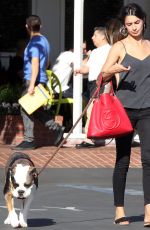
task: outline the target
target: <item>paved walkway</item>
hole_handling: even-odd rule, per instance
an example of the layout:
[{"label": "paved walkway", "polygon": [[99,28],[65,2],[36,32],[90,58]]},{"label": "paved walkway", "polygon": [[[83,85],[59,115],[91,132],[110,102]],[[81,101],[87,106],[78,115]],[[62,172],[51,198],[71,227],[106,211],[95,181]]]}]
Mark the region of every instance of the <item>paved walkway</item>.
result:
[{"label": "paved walkway", "polygon": [[[28,217],[28,223],[29,227],[26,229],[33,230],[92,230],[115,230],[120,229],[139,230],[143,229],[144,209],[143,204],[142,181],[142,169],[130,169],[128,173],[126,192],[125,196],[126,214],[131,223],[129,227],[113,225],[114,217],[113,197],[112,180],[113,169],[103,168],[90,169],[88,168],[84,169],[74,168],[60,169],[49,168],[42,173],[39,179],[39,186],[31,205]],[[12,230],[12,227],[2,224],[7,216],[7,211],[5,201],[3,196],[1,193],[0,200],[0,230]],[[4,177],[3,176],[3,169],[0,167],[0,190],[3,190]],[[19,213],[20,205],[20,200],[15,200],[15,207],[17,207],[17,213]]]},{"label": "paved walkway", "polygon": [[[48,168],[112,168],[114,167],[115,157],[115,146],[113,145],[108,145],[104,147],[91,148],[83,149],[77,149],[74,147],[65,147],[61,148],[51,162],[49,163]],[[37,168],[41,168],[49,158],[52,155],[56,149],[56,147],[50,147],[42,147],[35,149],[37,150],[23,151],[29,154],[35,164]],[[13,151],[11,150],[9,145],[0,145],[0,167],[5,167],[6,162],[9,156]],[[138,147],[133,147],[132,149],[131,162],[130,167],[133,168],[141,168],[140,152],[140,148]]]}]

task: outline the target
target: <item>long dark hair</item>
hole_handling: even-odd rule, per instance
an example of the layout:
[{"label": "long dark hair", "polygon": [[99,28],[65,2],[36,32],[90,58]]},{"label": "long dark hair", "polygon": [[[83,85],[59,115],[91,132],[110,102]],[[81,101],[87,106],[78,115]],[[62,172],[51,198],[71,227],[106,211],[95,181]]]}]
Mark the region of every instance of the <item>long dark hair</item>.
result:
[{"label": "long dark hair", "polygon": [[116,18],[113,18],[111,19],[106,23],[105,28],[106,38],[109,44],[111,45],[118,41],[119,41],[125,37],[125,35],[124,37],[121,33],[121,29],[123,25],[122,24],[120,20]]},{"label": "long dark hair", "polygon": [[128,16],[135,16],[141,19],[142,21],[143,19],[144,25],[144,30],[146,27],[146,14],[143,10],[138,4],[134,3],[129,3],[129,4],[123,7],[120,13],[119,17],[122,23],[124,24],[125,22],[125,17]]}]

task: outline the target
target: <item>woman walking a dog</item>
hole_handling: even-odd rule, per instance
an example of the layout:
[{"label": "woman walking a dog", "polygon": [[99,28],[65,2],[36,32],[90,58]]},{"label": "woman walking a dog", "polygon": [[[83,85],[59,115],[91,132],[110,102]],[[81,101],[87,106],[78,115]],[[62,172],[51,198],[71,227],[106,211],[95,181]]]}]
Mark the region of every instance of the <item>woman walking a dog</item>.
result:
[{"label": "woman walking a dog", "polygon": [[[146,14],[140,6],[134,3],[131,3],[122,8],[121,15],[121,20],[124,26],[123,27],[122,32],[127,35],[124,39],[115,43],[111,49],[102,70],[103,81],[108,82],[114,74],[119,73],[119,82],[116,94],[125,108],[132,123],[133,127],[137,129],[139,135],[141,146],[141,156],[143,171],[143,180],[144,202],[144,227],[150,227],[150,143],[149,139],[150,133],[150,65],[150,41],[144,39],[144,31],[146,27]],[[133,133],[116,139],[116,161],[113,178],[114,204],[116,208],[114,224],[129,225],[129,219],[125,217],[124,200],[126,181],[127,174],[130,162],[131,148]]]}]

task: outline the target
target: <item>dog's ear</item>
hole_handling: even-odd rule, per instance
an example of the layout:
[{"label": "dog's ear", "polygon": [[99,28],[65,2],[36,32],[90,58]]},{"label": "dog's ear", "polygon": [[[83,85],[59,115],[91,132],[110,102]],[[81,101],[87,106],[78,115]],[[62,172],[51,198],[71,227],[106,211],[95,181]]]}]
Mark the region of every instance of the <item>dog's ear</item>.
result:
[{"label": "dog's ear", "polygon": [[32,167],[30,173],[30,174],[32,177],[34,181],[34,183],[36,186],[37,189],[38,185],[38,175],[37,171],[35,167]]},{"label": "dog's ear", "polygon": [[8,168],[6,175],[4,189],[3,191],[4,195],[9,191],[9,189],[11,181],[12,172],[12,168]]}]

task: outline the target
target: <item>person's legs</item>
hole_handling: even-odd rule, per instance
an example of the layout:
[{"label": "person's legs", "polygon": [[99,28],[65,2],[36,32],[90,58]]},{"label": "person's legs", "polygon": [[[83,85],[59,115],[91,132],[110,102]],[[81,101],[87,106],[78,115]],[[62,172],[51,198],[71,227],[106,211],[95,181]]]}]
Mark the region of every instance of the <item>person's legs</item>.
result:
[{"label": "person's legs", "polygon": [[[124,197],[125,193],[126,179],[130,161],[130,157],[131,149],[132,138],[133,134],[128,134],[128,135],[116,139],[116,161],[113,176],[113,184],[114,200],[114,204],[116,208],[115,220],[117,220],[123,217],[125,217],[124,204]],[[130,222],[126,221],[123,221],[122,224],[127,224]]]},{"label": "person's legs", "polygon": [[25,110],[21,108],[21,115],[23,120],[24,130],[24,141],[31,142],[35,141],[34,140],[34,117],[32,115],[28,115]]},{"label": "person's legs", "polygon": [[85,133],[89,132],[88,131],[88,129],[90,118],[91,112],[93,107],[94,99],[89,106],[86,113],[87,121],[86,119],[85,129]]},{"label": "person's legs", "polygon": [[[76,148],[88,148],[92,147],[91,148],[95,147],[104,146],[105,144],[105,140],[101,139],[95,139],[97,140],[91,139],[86,138],[86,141],[81,142],[81,143],[76,145]],[[87,135],[89,123],[90,122],[90,118],[93,106],[94,100],[93,100],[89,106],[86,113],[86,118],[87,116],[85,127],[85,132]]]},{"label": "person's legs", "polygon": [[[33,133],[34,127],[34,119],[33,115],[29,115],[22,107],[20,110],[23,121],[24,129],[24,141],[27,142],[33,142],[34,140],[34,131]],[[29,85],[30,82],[28,81],[24,81],[23,84],[22,92],[22,96],[24,96],[27,92]]]},{"label": "person's legs", "polygon": [[[86,119],[85,129],[85,133],[87,133],[90,119],[91,112],[93,107],[94,99],[89,106],[86,113],[87,121]],[[90,95],[90,99],[91,98],[96,88],[96,81],[91,81],[93,82],[88,82],[88,90]]]},{"label": "person's legs", "polygon": [[[33,149],[35,148],[34,137],[34,121],[35,117],[37,119],[43,124],[51,130],[55,131],[55,134],[56,136],[54,145],[58,145],[61,140],[62,139],[65,128],[66,127],[62,127],[54,121],[54,118],[47,112],[42,108],[39,109],[35,111],[32,115],[28,115],[25,111],[25,110],[21,108],[21,115],[23,120],[24,130],[24,141],[19,144],[19,145],[11,147],[13,148],[11,149],[18,150],[29,149]],[[29,86],[29,81],[25,81],[23,87],[22,96],[26,94]]]},{"label": "person's legs", "polygon": [[141,147],[141,156],[143,171],[143,186],[144,196],[145,214],[144,223],[148,222],[150,226],[150,107],[149,109],[141,110],[140,114],[140,118],[137,124],[137,130],[139,135]]},{"label": "person's legs", "polygon": [[62,97],[65,98],[73,98],[73,89],[71,85],[67,90],[63,91],[62,92]]},{"label": "person's legs", "polygon": [[[91,148],[95,147],[104,146],[105,144],[105,140],[99,139],[96,140],[90,139],[85,138],[87,139],[79,144],[76,144],[76,148],[78,149],[83,148]],[[85,132],[87,135],[88,129],[88,128],[90,120],[91,113],[93,106],[94,101],[92,101],[87,110],[86,115],[87,118],[85,126]]]},{"label": "person's legs", "polygon": [[[88,131],[88,128],[90,120],[90,118],[93,106],[94,100],[93,100],[89,106],[87,110],[86,116],[87,118],[85,126],[85,133],[89,132]],[[96,81],[93,81],[88,83],[88,87],[90,95],[90,97],[92,97],[94,92],[95,92],[97,85],[96,86]],[[100,139],[92,140],[88,139],[88,141],[86,142],[91,143],[96,146],[103,146],[105,145],[105,141],[104,139]],[[103,87],[101,94],[102,92],[104,93],[108,93],[110,90],[110,85],[109,83],[107,84]]]},{"label": "person's legs", "polygon": [[[28,115],[24,109],[22,107],[20,110],[23,121],[24,131],[24,139],[20,144],[16,146],[12,146],[12,149],[16,150],[31,149],[35,149],[36,145],[35,147],[34,138],[34,122],[33,115]],[[29,81],[24,81],[23,84],[22,92],[22,96],[26,94],[27,92],[27,90],[29,86]]]},{"label": "person's legs", "polygon": [[51,131],[53,131],[55,136],[55,140],[54,145],[58,145],[62,139],[63,138],[63,134],[65,129],[65,127],[61,126],[57,123],[55,122],[54,118],[55,117],[51,115],[50,112],[47,111],[42,108],[44,107],[42,107],[33,113],[34,117],[34,118],[38,120],[46,127]]},{"label": "person's legs", "polygon": [[[124,221],[124,219],[119,222],[119,219],[123,217],[125,217],[124,202],[125,191],[127,174],[130,162],[130,158],[132,141],[134,132],[131,133],[125,136],[118,138],[116,138],[116,161],[113,176],[113,182],[114,200],[114,204],[116,208],[115,219],[116,220],[118,220],[118,223],[124,225],[129,224],[129,221],[125,219]],[[126,111],[129,117],[133,127],[133,129],[136,125],[139,113],[139,110],[130,109],[126,109]]]}]

